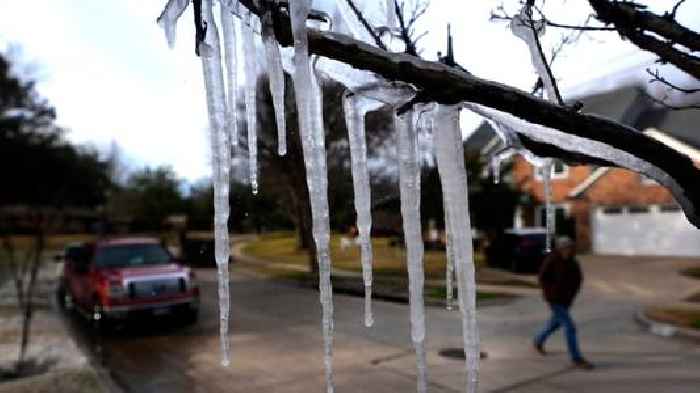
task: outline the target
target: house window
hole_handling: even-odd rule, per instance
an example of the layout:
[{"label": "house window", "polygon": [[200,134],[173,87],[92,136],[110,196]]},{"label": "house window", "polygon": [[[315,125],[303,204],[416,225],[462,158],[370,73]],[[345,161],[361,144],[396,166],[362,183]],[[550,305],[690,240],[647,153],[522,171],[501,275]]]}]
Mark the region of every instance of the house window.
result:
[{"label": "house window", "polygon": [[[551,179],[564,179],[568,177],[569,170],[568,166],[563,163],[562,161],[558,160],[553,160],[553,163],[551,167]],[[533,166],[534,178],[539,181],[542,181],[542,176],[539,168]]]},{"label": "house window", "polygon": [[659,206],[660,213],[672,213],[679,212],[681,209],[679,205],[675,204],[666,204]]},{"label": "house window", "polygon": [[630,206],[627,211],[631,214],[638,214],[649,213],[650,209],[649,210],[649,206],[638,205],[636,206]]},{"label": "house window", "polygon": [[607,206],[602,209],[603,214],[610,215],[617,215],[622,214],[623,210],[622,207],[618,206]]}]

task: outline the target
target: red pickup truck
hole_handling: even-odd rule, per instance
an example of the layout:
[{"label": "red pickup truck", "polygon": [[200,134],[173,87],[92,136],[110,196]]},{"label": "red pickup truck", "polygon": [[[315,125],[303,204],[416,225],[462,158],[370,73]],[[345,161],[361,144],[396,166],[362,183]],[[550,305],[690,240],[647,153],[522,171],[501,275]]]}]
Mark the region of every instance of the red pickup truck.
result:
[{"label": "red pickup truck", "polygon": [[199,307],[199,291],[193,271],[177,262],[167,250],[161,246],[157,239],[149,238],[123,238],[76,245],[66,246],[64,270],[59,288],[61,301],[68,307],[73,307],[82,314],[92,320],[101,322],[124,319],[135,314],[168,315],[180,315],[190,322],[196,321]]}]

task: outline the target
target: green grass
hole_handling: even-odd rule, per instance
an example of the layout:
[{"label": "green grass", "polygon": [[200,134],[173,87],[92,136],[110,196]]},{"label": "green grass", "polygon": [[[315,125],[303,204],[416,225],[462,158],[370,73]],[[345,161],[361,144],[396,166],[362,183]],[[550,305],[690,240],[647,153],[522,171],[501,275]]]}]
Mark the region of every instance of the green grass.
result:
[{"label": "green grass", "polygon": [[692,328],[696,329],[700,329],[700,318],[693,320],[690,325]]},{"label": "green grass", "polygon": [[700,267],[692,267],[694,268],[690,268],[682,270],[681,273],[682,275],[697,279],[700,279]]},{"label": "green grass", "polygon": [[[307,266],[308,262],[308,254],[306,250],[299,250],[297,246],[297,240],[294,234],[289,232],[280,232],[261,236],[256,240],[249,243],[243,248],[244,254],[279,263]],[[372,242],[373,250],[373,272],[378,276],[388,276],[405,275],[407,271],[405,263],[405,250],[399,247],[393,247],[389,245],[391,239],[385,238],[373,238]],[[340,246],[341,235],[335,234],[331,236],[331,254],[334,268],[350,271],[361,271],[359,247],[353,246],[343,250]],[[425,251],[425,270],[427,278],[439,278],[444,276],[446,260],[444,251]]]}]

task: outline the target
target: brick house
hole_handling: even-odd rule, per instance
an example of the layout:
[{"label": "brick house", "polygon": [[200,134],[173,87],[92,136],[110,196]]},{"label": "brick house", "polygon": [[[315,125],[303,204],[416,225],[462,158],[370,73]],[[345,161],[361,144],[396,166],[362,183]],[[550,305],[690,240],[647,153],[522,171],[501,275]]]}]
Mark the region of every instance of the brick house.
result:
[{"label": "brick house", "polygon": [[[659,255],[700,256],[700,230],[690,225],[671,195],[665,188],[639,174],[624,169],[589,166],[568,166],[556,161],[551,174],[552,198],[557,220],[557,232],[575,237],[580,251],[601,254],[626,255]],[[584,103],[585,111],[605,116],[642,130],[650,136],[683,153],[700,164],[700,111],[671,111],[654,105],[638,86],[628,86],[597,94],[577,97]],[[515,156],[507,180],[523,193],[513,221],[515,228],[540,227],[545,225],[544,193],[541,174],[521,156]],[[483,123],[465,142],[471,150],[478,150],[484,158],[501,149],[500,142],[487,123]]]}]

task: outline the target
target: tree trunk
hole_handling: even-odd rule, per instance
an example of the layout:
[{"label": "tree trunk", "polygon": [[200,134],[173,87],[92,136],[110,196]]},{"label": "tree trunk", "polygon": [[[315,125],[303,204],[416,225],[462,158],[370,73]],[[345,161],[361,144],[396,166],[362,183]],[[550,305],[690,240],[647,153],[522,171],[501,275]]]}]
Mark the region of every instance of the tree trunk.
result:
[{"label": "tree trunk", "polygon": [[43,229],[39,228],[35,240],[35,246],[31,269],[30,277],[28,285],[26,289],[26,296],[24,296],[23,308],[22,329],[19,354],[17,365],[17,371],[19,372],[23,366],[26,353],[29,344],[31,328],[31,323],[33,315],[33,296],[37,278],[42,259],[42,254],[45,242]]}]

